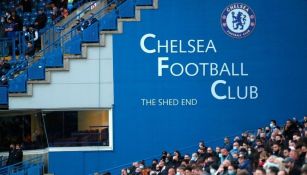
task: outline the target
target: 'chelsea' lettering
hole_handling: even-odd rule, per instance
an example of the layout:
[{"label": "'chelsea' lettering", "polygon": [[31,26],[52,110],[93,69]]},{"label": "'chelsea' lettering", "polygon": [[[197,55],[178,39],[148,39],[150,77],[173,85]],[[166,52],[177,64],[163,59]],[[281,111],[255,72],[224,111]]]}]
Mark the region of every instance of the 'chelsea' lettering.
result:
[{"label": "'chelsea' lettering", "polygon": [[146,53],[150,54],[157,53],[173,53],[171,54],[179,53],[183,54],[184,53],[192,54],[193,53],[205,53],[212,52],[217,53],[216,47],[215,46],[213,40],[209,40],[207,41],[200,39],[179,40],[161,40],[156,38],[158,37],[154,34],[149,33],[144,35],[143,35],[141,39],[140,40],[140,46],[142,50]]}]

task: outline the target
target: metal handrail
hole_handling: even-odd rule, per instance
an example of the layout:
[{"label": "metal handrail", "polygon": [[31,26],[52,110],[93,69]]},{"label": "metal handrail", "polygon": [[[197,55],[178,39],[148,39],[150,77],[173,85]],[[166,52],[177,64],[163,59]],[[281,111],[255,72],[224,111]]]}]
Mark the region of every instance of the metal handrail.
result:
[{"label": "metal handrail", "polygon": [[41,164],[42,166],[43,162],[43,157],[41,156],[36,156],[36,157],[17,163],[0,168],[0,175],[9,174],[12,172],[15,172],[25,170],[29,168],[30,168],[31,163],[32,164]]},{"label": "metal handrail", "polygon": [[[9,71],[6,75],[9,79],[13,79],[15,77],[10,75],[14,75],[26,70],[35,62],[40,60],[41,59],[37,60],[34,59],[35,57],[43,55],[48,52],[49,49],[55,47],[60,46],[63,52],[64,43],[70,39],[80,33],[78,31],[77,33],[77,28],[81,26],[83,24],[79,24],[74,28],[69,30],[69,31],[62,35],[57,39],[47,46],[40,51],[35,53],[35,55],[34,56],[27,59],[21,60],[19,60],[19,63],[23,64],[24,66],[13,69]],[[117,0],[112,0],[98,11],[98,12],[94,14],[94,17],[96,17],[99,15],[114,3],[116,3],[119,1]]]}]

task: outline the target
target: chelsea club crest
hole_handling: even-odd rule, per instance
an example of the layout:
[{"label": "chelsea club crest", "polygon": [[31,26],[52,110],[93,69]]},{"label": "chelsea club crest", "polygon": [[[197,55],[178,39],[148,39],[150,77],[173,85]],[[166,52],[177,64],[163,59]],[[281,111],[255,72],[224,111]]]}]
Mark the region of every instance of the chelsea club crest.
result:
[{"label": "chelsea club crest", "polygon": [[221,23],[223,31],[228,35],[232,37],[237,39],[241,39],[246,37],[251,34],[254,29],[256,25],[256,18],[255,14],[251,8],[245,4],[241,3],[235,3],[226,7],[222,13],[221,18]]}]

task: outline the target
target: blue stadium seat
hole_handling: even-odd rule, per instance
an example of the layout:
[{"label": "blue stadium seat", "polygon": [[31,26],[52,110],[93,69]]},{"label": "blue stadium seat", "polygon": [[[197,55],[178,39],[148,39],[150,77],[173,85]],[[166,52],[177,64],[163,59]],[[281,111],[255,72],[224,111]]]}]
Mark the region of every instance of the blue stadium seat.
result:
[{"label": "blue stadium seat", "polygon": [[114,10],[110,12],[103,17],[99,20],[99,24],[100,30],[117,30],[117,14],[115,10]]},{"label": "blue stadium seat", "polygon": [[135,16],[135,1],[133,0],[127,0],[121,4],[120,5],[118,8],[118,14],[119,18],[134,18]]},{"label": "blue stadium seat", "polygon": [[28,80],[44,80],[45,78],[45,60],[43,59],[41,59],[37,61],[28,68]]},{"label": "blue stadium seat", "polygon": [[46,64],[44,65],[47,67],[63,67],[63,55],[60,47],[56,47],[58,48],[54,48],[51,52],[46,53],[43,59],[45,59]]},{"label": "blue stadium seat", "polygon": [[30,167],[29,167],[27,171],[27,174],[30,175],[41,175],[42,171],[42,169],[40,165],[35,165]]},{"label": "blue stadium seat", "polygon": [[82,41],[85,42],[99,42],[99,26],[98,26],[99,24],[100,23],[96,22],[85,29],[82,34],[83,36]]},{"label": "blue stadium seat", "polygon": [[27,92],[27,72],[25,71],[19,75],[15,78],[11,80],[9,80],[9,92],[12,93],[23,93]]},{"label": "blue stadium seat", "polygon": [[141,6],[149,6],[153,5],[153,0],[136,0],[136,5]]},{"label": "blue stadium seat", "polygon": [[81,34],[77,34],[77,35],[71,38],[71,40],[67,41],[64,45],[64,53],[67,54],[81,54]]},{"label": "blue stadium seat", "polygon": [[0,85],[0,105],[7,105],[8,103],[8,87],[6,86]]}]

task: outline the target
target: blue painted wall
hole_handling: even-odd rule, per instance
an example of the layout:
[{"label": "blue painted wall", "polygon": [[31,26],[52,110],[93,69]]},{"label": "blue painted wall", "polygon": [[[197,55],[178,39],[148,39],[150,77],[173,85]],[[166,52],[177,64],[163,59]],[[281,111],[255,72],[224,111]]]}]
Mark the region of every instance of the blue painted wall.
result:
[{"label": "blue painted wall", "polygon": [[[276,119],[280,122],[284,122],[289,117],[301,118],[306,113],[307,95],[306,67],[307,63],[307,18],[307,1],[299,0],[294,2],[286,0],[258,1],[240,1],[251,7],[256,15],[256,26],[252,34],[243,39],[235,39],[230,37],[223,32],[220,21],[222,11],[233,1],[175,0],[159,0],[159,10],[142,11],[142,21],[124,23],[124,34],[114,35],[114,78],[115,86],[114,123],[114,151],[102,152],[49,153],[49,168],[55,175],[78,174],[88,174],[97,170],[102,170],[160,154],[163,149],[170,151],[195,145],[200,139],[204,139],[208,144],[216,144],[213,140],[222,140],[223,136],[235,134],[247,129],[254,129],[269,123],[270,119]],[[187,76],[174,77],[165,71],[162,77],[157,76],[158,57],[169,57],[171,63],[176,62],[183,64],[191,62],[213,62],[220,65],[224,63],[234,63],[238,66],[243,61],[244,69],[248,76],[233,77],[223,76],[219,77]],[[140,47],[140,40],[143,35],[151,32],[156,35],[156,39],[149,38],[145,44],[150,49],[156,47],[156,40],[176,40],[203,39],[206,43],[210,38],[214,43],[218,53],[170,54],[165,52],[150,54],[144,53]],[[242,87],[253,85],[258,87],[258,98],[254,100],[218,100],[213,97],[210,90],[212,83],[218,80],[226,80],[233,90],[238,85]],[[142,106],[141,98],[151,99],[168,98],[190,98],[198,100],[196,106]],[[226,93],[227,87],[221,85],[216,89],[219,94]],[[182,152],[188,152],[196,149],[193,147]]]}]

